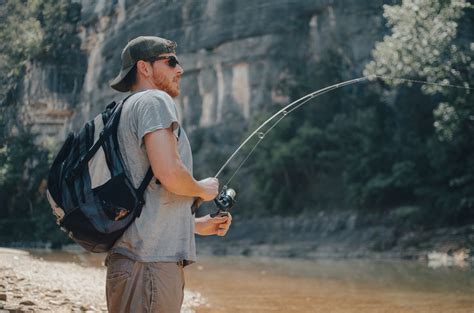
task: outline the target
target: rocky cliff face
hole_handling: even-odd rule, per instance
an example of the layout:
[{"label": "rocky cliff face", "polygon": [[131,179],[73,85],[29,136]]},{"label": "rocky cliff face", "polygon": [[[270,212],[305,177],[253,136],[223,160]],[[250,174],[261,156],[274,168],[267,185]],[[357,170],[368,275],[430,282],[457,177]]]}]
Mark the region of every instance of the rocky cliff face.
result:
[{"label": "rocky cliff face", "polygon": [[[178,53],[185,70],[182,82],[182,94],[176,99],[181,112],[182,122],[188,131],[204,127],[223,124],[230,118],[241,117],[247,120],[254,114],[263,110],[277,110],[271,106],[286,104],[289,100],[287,84],[299,85],[302,76],[298,74],[315,68],[322,62],[325,51],[334,50],[343,58],[346,69],[344,76],[349,78],[361,75],[362,69],[376,41],[381,39],[384,31],[384,22],[382,16],[382,5],[391,1],[378,0],[366,2],[350,0],[341,1],[321,0],[239,0],[161,0],[157,1],[141,0],[134,1],[128,0],[100,1],[82,0],[82,20],[80,32],[84,49],[88,57],[87,68],[79,89],[63,92],[45,87],[55,71],[31,66],[25,78],[24,111],[35,128],[44,135],[52,135],[61,140],[69,129],[76,128],[86,120],[101,111],[105,105],[113,99],[119,99],[124,96],[112,90],[107,84],[119,71],[121,50],[130,39],[140,35],[158,35],[178,42]],[[309,87],[308,92],[315,89]]]}]

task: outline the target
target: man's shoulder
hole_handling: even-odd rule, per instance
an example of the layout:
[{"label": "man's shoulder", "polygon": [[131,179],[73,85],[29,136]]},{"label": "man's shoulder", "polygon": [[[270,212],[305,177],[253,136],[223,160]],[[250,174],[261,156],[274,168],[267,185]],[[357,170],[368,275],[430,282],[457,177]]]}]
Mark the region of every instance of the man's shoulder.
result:
[{"label": "man's shoulder", "polygon": [[150,108],[157,108],[159,111],[166,107],[166,110],[172,110],[175,106],[173,99],[164,91],[153,89],[138,92],[130,96],[125,105],[128,114],[136,115],[140,116],[144,114],[146,115]]}]

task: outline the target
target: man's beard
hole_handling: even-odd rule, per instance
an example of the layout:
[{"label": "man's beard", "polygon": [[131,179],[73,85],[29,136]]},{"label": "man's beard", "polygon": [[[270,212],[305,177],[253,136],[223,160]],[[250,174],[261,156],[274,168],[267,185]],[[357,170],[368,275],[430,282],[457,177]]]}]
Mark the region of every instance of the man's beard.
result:
[{"label": "man's beard", "polygon": [[178,96],[180,91],[179,88],[179,79],[180,78],[176,77],[172,79],[168,79],[165,75],[159,73],[154,75],[153,80],[158,89],[162,90],[169,94],[173,98]]}]

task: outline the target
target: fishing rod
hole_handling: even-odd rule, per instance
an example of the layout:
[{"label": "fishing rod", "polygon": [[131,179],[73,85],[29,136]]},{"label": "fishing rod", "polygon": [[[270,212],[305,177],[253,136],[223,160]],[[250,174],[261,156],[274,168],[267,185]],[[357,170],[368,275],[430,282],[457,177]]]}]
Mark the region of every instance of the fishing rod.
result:
[{"label": "fishing rod", "polygon": [[[369,75],[345,81],[326,87],[310,93],[290,103],[267,119],[244,140],[225,162],[214,176],[216,179],[234,158],[242,149],[256,134],[259,138],[245,158],[241,161],[238,167],[224,185],[220,193],[214,201],[218,211],[210,215],[211,217],[228,215],[228,211],[235,203],[236,193],[234,189],[228,187],[228,185],[246,161],[247,161],[259,144],[265,137],[283,118],[309,101],[328,92],[347,86],[367,81],[379,79],[384,80],[397,80],[403,82],[431,85],[469,90],[474,90],[474,89],[468,85],[464,86],[449,84],[431,82],[405,78],[393,77],[381,75]],[[192,205],[193,213],[201,204],[203,200],[197,199]],[[269,125],[273,120],[273,124],[266,130],[262,131],[265,126]]]}]

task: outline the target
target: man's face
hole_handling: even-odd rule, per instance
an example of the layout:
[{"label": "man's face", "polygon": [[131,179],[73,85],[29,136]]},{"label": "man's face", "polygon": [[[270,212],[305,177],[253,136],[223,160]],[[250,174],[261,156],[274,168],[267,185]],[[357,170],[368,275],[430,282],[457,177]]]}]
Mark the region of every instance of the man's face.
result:
[{"label": "man's face", "polygon": [[[174,68],[169,64],[174,64],[168,59],[161,59],[153,62],[152,66],[153,70],[151,79],[153,83],[157,88],[162,90],[168,93],[172,97],[177,97],[180,92],[180,80],[182,75],[184,71],[180,64],[176,64]],[[174,56],[176,59],[176,55],[172,53],[169,53],[160,55],[160,57]]]}]

